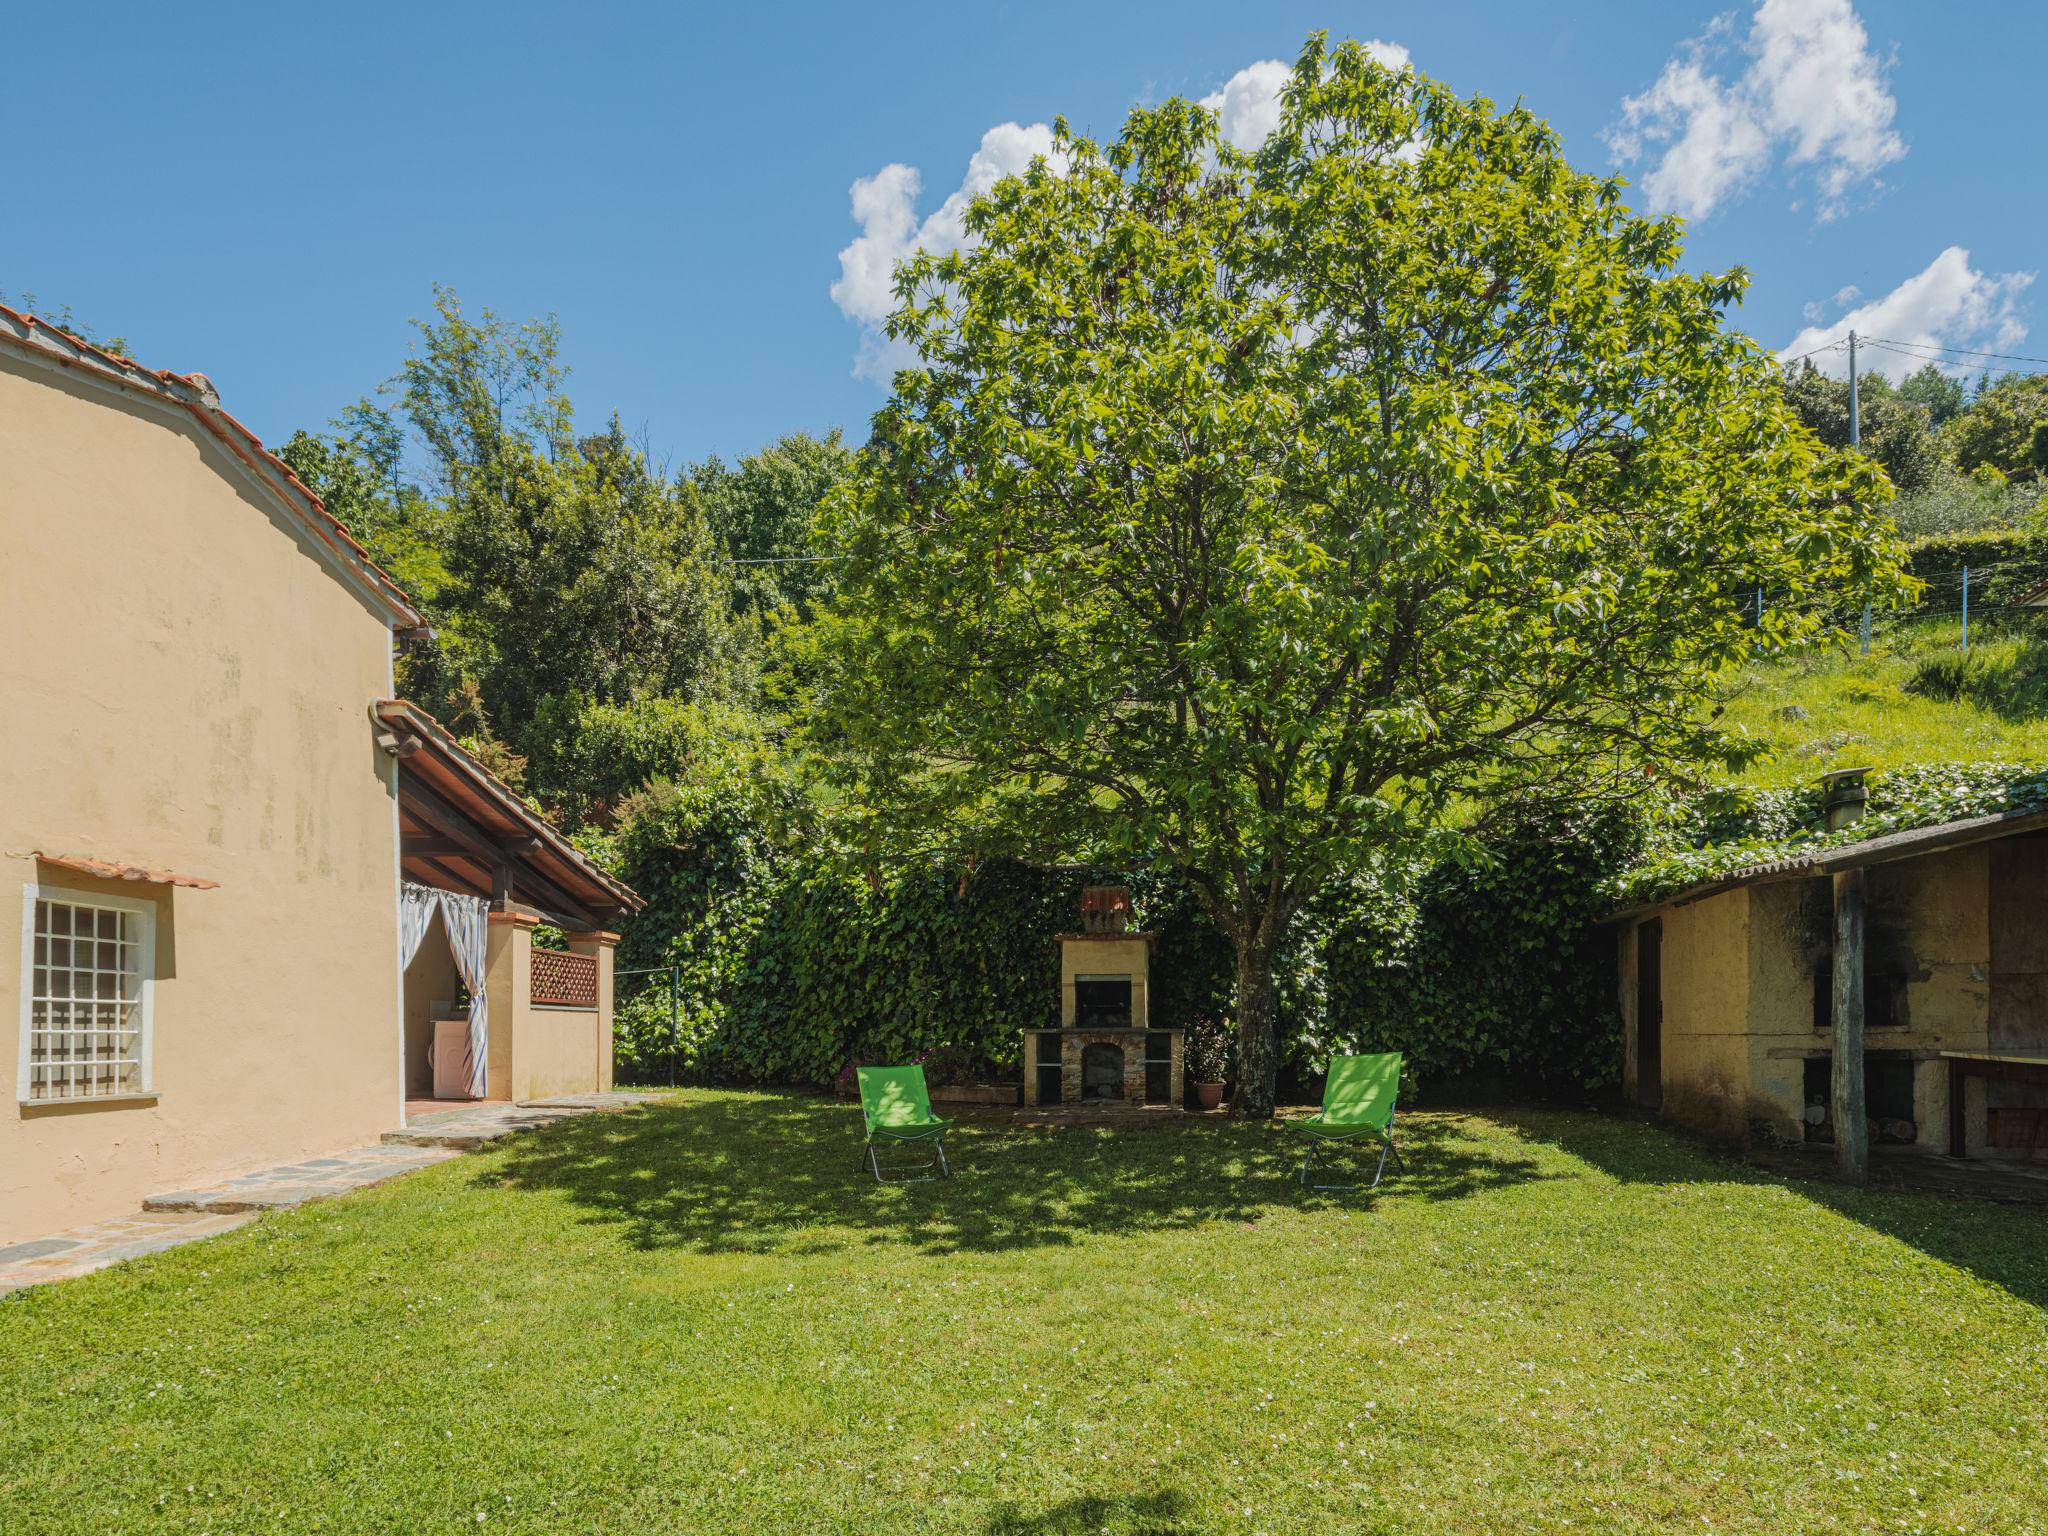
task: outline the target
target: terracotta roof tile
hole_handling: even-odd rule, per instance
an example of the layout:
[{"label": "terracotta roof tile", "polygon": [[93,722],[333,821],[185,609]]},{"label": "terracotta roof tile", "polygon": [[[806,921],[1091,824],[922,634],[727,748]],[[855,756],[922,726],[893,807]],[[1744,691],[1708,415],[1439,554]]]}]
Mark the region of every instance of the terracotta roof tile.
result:
[{"label": "terracotta roof tile", "polygon": [[36,851],[34,856],[40,863],[100,878],[177,886],[199,889],[218,889],[220,883],[210,879],[137,865],[81,856],[59,856]]}]

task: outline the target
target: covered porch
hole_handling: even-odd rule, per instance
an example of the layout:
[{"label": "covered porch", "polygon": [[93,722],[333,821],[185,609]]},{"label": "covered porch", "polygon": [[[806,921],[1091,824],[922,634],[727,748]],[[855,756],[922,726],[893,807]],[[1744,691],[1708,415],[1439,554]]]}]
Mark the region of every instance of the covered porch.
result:
[{"label": "covered porch", "polygon": [[596,866],[465,751],[426,712],[401,699],[372,706],[379,747],[397,759],[403,985],[400,1051],[401,1089],[409,1114],[466,1100],[521,1101],[609,1091],[612,1079],[613,952],[620,918],[644,904],[635,893]]}]

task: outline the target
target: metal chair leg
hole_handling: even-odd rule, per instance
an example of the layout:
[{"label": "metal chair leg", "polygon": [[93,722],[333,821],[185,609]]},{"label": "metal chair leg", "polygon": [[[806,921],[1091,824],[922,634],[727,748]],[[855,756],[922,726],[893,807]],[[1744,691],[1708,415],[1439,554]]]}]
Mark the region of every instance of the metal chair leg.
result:
[{"label": "metal chair leg", "polygon": [[938,1179],[951,1179],[951,1170],[945,1159],[942,1142],[935,1137],[932,1142],[934,1153],[933,1159],[923,1164],[910,1166],[922,1171],[914,1176],[891,1178],[884,1175],[875,1144],[871,1142],[865,1145],[863,1166],[869,1169],[878,1183],[894,1183],[929,1182]]},{"label": "metal chair leg", "polygon": [[1378,1161],[1371,1182],[1356,1181],[1345,1183],[1315,1183],[1312,1176],[1326,1166],[1325,1160],[1334,1157],[1319,1141],[1311,1141],[1298,1176],[1303,1186],[1321,1192],[1340,1192],[1377,1188],[1381,1182],[1389,1156],[1393,1157],[1397,1170],[1405,1172],[1398,1150],[1389,1136],[1382,1138]]}]

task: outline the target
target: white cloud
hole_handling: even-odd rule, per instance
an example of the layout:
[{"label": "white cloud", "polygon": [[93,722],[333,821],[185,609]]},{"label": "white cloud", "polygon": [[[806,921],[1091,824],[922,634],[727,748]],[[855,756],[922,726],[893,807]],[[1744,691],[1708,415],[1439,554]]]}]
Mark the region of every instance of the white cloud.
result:
[{"label": "white cloud", "polygon": [[[1004,176],[1023,173],[1034,157],[1051,153],[1053,138],[1049,125],[1006,123],[987,130],[960,184],[931,215],[920,218],[917,209],[923,181],[917,168],[895,162],[852,183],[852,215],[861,233],[839,253],[840,275],[829,291],[843,314],[861,324],[862,336],[854,368],[855,374],[883,381],[911,360],[908,350],[882,334],[882,326],[896,305],[893,269],[918,248],[940,255],[963,247],[969,239],[963,223],[969,203]],[[1279,124],[1280,94],[1292,69],[1276,59],[1249,64],[1200,102],[1218,113],[1220,131],[1233,145],[1254,148]],[[1409,51],[1397,44],[1373,40],[1362,45],[1370,56],[1393,69],[1407,66]]]},{"label": "white cloud", "polygon": [[1733,33],[1733,17],[1720,17],[1703,36],[1686,43],[1647,92],[1623,99],[1621,119],[1605,136],[1618,161],[1626,165],[1662,149],[1640,182],[1652,208],[1698,218],[1745,191],[1778,160],[1812,178],[1823,221],[1840,215],[1850,191],[1902,157],[1907,147],[1891,126],[1897,107],[1850,0],[1761,0],[1741,47],[1747,63],[1730,79],[1720,67]]},{"label": "white cloud", "polygon": [[[1920,348],[1980,346],[2001,351],[2025,339],[2028,327],[2019,314],[2019,298],[2035,277],[2029,272],[1987,274],[1971,267],[1967,249],[1947,247],[1924,269],[1881,297],[1857,307],[1825,325],[1809,325],[1789,341],[1778,354],[1781,359],[1795,358],[1843,338],[1853,329],[1863,338],[1879,338]],[[1859,350],[1859,367],[1897,380],[1923,366],[1928,359],[1874,346]],[[1814,355],[1812,362],[1834,377],[1847,374],[1846,348]],[[1839,304],[1860,296],[1857,289],[1849,286],[1835,296]]]},{"label": "white cloud", "polygon": [[908,360],[905,350],[882,334],[881,326],[895,306],[894,267],[918,248],[941,256],[966,244],[965,216],[969,203],[1003,177],[1024,172],[1034,158],[1052,152],[1053,132],[1045,123],[1021,126],[1011,121],[989,129],[971,159],[961,185],[931,214],[920,221],[915,207],[923,185],[917,169],[896,162],[852,183],[852,213],[862,232],[840,254],[841,277],[831,285],[831,295],[845,315],[862,323],[863,335],[855,373],[884,380]]},{"label": "white cloud", "polygon": [[1201,98],[1200,104],[1217,113],[1222,137],[1241,148],[1257,147],[1280,124],[1280,93],[1291,75],[1292,67],[1278,60],[1265,60],[1249,65],[1232,76],[1220,89]]},{"label": "white cloud", "polygon": [[[1220,89],[1201,98],[1199,104],[1216,112],[1222,137],[1243,150],[1256,148],[1279,126],[1281,93],[1292,73],[1292,67],[1279,60],[1265,60],[1249,65],[1232,76]],[[1367,55],[1389,69],[1401,70],[1410,64],[1410,51],[1401,45],[1373,39],[1360,45]]]}]

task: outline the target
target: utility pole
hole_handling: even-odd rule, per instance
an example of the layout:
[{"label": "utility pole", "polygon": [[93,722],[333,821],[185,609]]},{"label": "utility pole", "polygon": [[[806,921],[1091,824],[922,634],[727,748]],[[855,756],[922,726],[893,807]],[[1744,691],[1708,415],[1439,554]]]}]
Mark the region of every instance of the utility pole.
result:
[{"label": "utility pole", "polygon": [[[1848,335],[1849,433],[1851,447],[1860,448],[1860,417],[1857,360],[1857,334],[1853,328]],[[1862,609],[1860,631],[1860,654],[1866,657],[1870,654],[1871,615],[1870,605],[1866,602]]]},{"label": "utility pole", "polygon": [[1852,329],[1848,334],[1849,436],[1851,447],[1860,447],[1860,421],[1857,362],[1857,333]]}]

